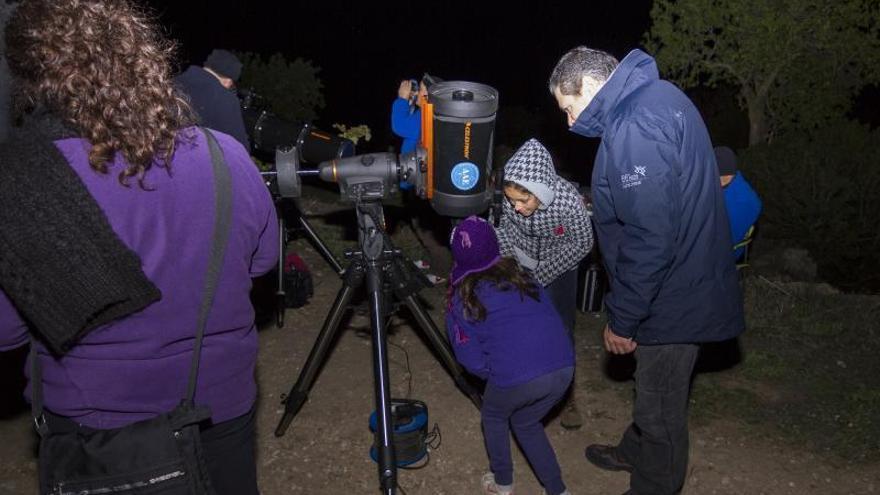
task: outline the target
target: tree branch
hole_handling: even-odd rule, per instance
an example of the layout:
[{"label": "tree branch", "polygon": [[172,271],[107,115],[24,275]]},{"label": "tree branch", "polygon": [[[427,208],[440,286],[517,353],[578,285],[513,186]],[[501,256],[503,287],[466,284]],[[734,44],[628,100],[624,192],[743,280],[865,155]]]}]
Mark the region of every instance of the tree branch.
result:
[{"label": "tree branch", "polygon": [[719,62],[711,62],[707,61],[703,62],[707,67],[725,70],[731,74],[744,88],[750,87],[748,81],[741,76],[731,65],[725,63]]}]

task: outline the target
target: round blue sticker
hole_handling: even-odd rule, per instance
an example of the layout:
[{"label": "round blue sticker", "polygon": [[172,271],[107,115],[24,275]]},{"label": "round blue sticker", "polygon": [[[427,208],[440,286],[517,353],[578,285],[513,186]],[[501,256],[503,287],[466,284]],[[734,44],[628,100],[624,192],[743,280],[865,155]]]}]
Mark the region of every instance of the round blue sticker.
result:
[{"label": "round blue sticker", "polygon": [[465,191],[472,189],[477,185],[480,178],[480,170],[473,162],[460,162],[453,167],[451,171],[451,180],[454,186],[460,190]]}]

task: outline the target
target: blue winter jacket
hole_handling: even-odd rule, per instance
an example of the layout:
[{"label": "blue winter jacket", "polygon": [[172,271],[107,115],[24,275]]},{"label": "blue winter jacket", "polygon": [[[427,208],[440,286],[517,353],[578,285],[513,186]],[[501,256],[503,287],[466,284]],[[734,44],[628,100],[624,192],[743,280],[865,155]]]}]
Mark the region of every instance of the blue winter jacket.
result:
[{"label": "blue winter jacket", "polygon": [[[417,106],[411,113],[409,103],[407,100],[397,97],[392,104],[391,117],[392,131],[397,135],[403,139],[400,148],[400,153],[407,153],[415,150],[420,138],[421,130],[421,112]],[[414,186],[405,181],[401,181],[399,185],[402,190],[408,190]]]},{"label": "blue winter jacket", "polygon": [[420,110],[417,106],[411,113],[409,103],[407,100],[397,97],[392,104],[391,117],[391,123],[393,132],[397,135],[402,138],[400,153],[406,153],[415,150],[420,138],[421,128],[421,115]]},{"label": "blue winter jacket", "polygon": [[497,286],[484,281],[479,283],[476,289],[477,296],[486,310],[486,318],[482,321],[472,321],[465,315],[464,306],[457,289],[454,293],[446,314],[447,335],[458,362],[471,373],[498,387],[510,387],[523,384],[543,375],[575,364],[574,350],[570,336],[544,288],[538,286],[539,300],[523,295],[510,285],[503,290]]},{"label": "blue winter jacket", "polygon": [[[734,245],[740,243],[757,220],[762,208],[762,203],[756,193],[739,171],[734,178],[724,189],[724,197],[730,225],[731,238]],[[738,260],[744,255],[744,246],[734,250],[734,259]]]},{"label": "blue winter jacket", "polygon": [[612,285],[605,300],[613,333],[632,338],[640,344],[692,343],[726,340],[744,331],[742,300],[731,250],[731,238],[712,145],[699,112],[683,92],[669,82],[660,80],[654,59],[638,49],[627,55],[571,128],[574,133],[602,139],[592,174],[592,193],[596,234]]}]

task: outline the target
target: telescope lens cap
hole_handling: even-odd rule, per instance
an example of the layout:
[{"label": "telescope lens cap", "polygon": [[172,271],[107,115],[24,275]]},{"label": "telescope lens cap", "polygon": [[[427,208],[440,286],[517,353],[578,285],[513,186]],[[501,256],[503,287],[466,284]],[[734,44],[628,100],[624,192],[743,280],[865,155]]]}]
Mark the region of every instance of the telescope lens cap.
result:
[{"label": "telescope lens cap", "polygon": [[473,101],[474,97],[473,92],[466,90],[457,90],[452,92],[452,99],[455,101]]}]

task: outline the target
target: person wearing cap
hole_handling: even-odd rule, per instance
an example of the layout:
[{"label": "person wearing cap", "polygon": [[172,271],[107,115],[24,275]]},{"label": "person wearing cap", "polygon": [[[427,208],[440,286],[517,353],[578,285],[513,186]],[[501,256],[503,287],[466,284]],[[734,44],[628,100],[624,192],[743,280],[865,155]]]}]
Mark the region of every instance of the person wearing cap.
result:
[{"label": "person wearing cap", "polygon": [[204,126],[230,135],[243,145],[250,152],[250,146],[242,114],[241,105],[234,88],[241,75],[242,64],[233,53],[222,49],[214,49],[201,66],[192,65],[175,78],[175,83],[189,97],[191,106]]},{"label": "person wearing cap", "polygon": [[579,45],[561,56],[551,74],[547,85],[573,133],[601,140],[591,174],[594,225],[611,287],[604,300],[608,318],[603,334],[606,350],[613,354],[635,354],[636,366],[632,422],[616,445],[590,444],[585,451],[587,460],[601,469],[630,472],[628,495],[672,495],[680,492],[686,477],[689,447],[687,412],[691,377],[701,343],[723,341],[737,337],[746,328],[738,274],[730,252],[732,244],[710,138],[700,113],[683,91],[661,78],[654,58],[639,49],[632,50],[620,61],[607,52]]},{"label": "person wearing cap", "polygon": [[[734,246],[744,241],[748,233],[759,217],[762,207],[761,200],[737,167],[737,156],[731,148],[724,146],[714,148],[720,179],[720,183],[723,189],[726,209],[730,226],[731,238]],[[738,261],[744,256],[745,246],[739,246],[734,251],[734,259]]]},{"label": "person wearing cap", "polygon": [[574,350],[563,322],[540,284],[513,259],[502,256],[494,229],[487,221],[472,215],[453,229],[450,245],[454,262],[450,277],[450,287],[446,318],[447,334],[457,360],[466,370],[487,382],[481,410],[481,420],[491,469],[480,480],[484,494],[513,494],[513,469],[509,436],[511,429],[547,495],[568,494],[554,450],[545,433],[542,419],[562,399],[572,380],[574,371]]},{"label": "person wearing cap", "polygon": [[[421,134],[421,100],[427,97],[428,88],[436,82],[441,82],[440,78],[425,74],[420,82],[414,79],[401,81],[398,88],[397,96],[392,103],[391,112],[391,125],[393,133],[402,138],[400,153],[407,153],[415,150],[420,140]],[[414,186],[405,181],[401,180],[399,185],[401,190],[410,190]]]},{"label": "person wearing cap", "polygon": [[[553,305],[560,315],[573,342],[576,311],[577,272],[580,261],[589,253],[593,245],[592,227],[586,207],[575,185],[557,175],[549,152],[538,140],[530,139],[519,148],[505,164],[503,188],[507,201],[502,204],[502,214],[497,231],[502,253],[515,258],[523,268],[531,272],[538,283],[544,287]],[[583,423],[573,388],[560,415],[560,425],[568,429],[578,429]]]}]

